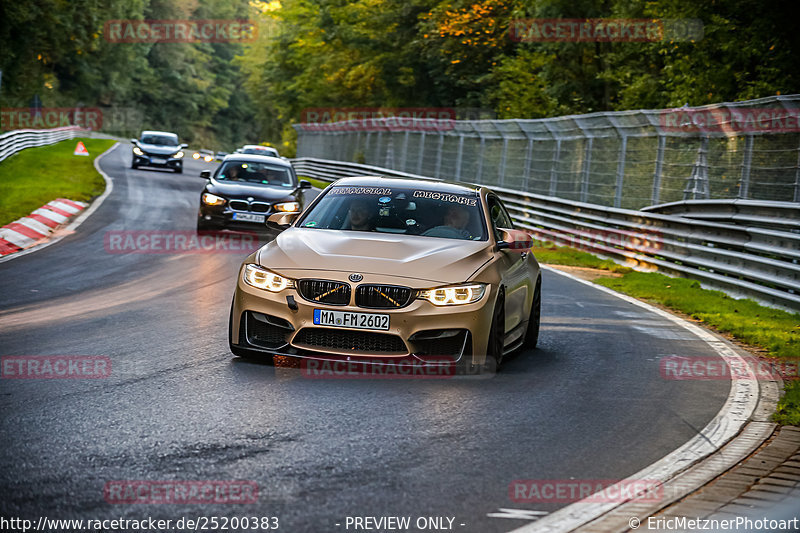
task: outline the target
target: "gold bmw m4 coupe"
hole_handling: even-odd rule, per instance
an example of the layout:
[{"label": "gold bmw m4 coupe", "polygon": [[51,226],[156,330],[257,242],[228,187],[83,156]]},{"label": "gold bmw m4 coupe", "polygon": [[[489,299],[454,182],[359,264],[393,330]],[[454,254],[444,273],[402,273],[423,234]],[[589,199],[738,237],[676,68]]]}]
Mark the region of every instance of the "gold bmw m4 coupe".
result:
[{"label": "gold bmw m4 coupe", "polygon": [[530,250],[531,235],[513,228],[512,220],[497,195],[484,187],[428,180],[373,177],[342,178],[323,191],[303,212],[271,215],[269,225],[282,230],[276,238],[245,259],[239,273],[230,316],[229,339],[231,351],[237,356],[270,358],[275,355],[338,361],[367,361],[371,364],[443,364],[444,360],[460,368],[498,369],[504,356],[520,348],[535,348],[540,326],[541,278],[539,265]]}]

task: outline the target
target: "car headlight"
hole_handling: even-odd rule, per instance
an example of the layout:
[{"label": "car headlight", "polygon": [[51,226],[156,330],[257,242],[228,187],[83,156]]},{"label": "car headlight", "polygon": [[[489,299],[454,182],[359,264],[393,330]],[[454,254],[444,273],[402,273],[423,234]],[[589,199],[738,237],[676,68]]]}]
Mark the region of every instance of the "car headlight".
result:
[{"label": "car headlight", "polygon": [[202,155],[197,152],[196,152],[192,155],[193,159],[197,160],[200,159],[201,156]]},{"label": "car headlight", "polygon": [[243,279],[247,284],[257,288],[274,292],[279,292],[288,288],[294,288],[294,281],[269,271],[255,264],[247,264],[244,271]]},{"label": "car headlight", "polygon": [[290,213],[294,212],[298,212],[300,208],[300,204],[297,202],[286,202],[282,203],[274,204],[274,208],[278,211]]},{"label": "car headlight", "polygon": [[133,153],[136,155],[143,156],[144,154],[144,153],[138,146],[134,146],[133,149]]},{"label": "car headlight", "polygon": [[212,162],[214,159],[214,157],[210,155],[206,155],[205,157],[204,155],[204,161],[207,162]]},{"label": "car headlight", "polygon": [[211,193],[206,192],[202,194],[201,198],[203,203],[210,206],[221,205],[225,203],[225,198],[220,197]]},{"label": "car headlight", "polygon": [[474,303],[480,300],[485,295],[486,285],[482,284],[467,284],[463,285],[456,285],[423,290],[418,293],[418,298],[427,300],[435,305],[439,306],[460,305]]},{"label": "car headlight", "polygon": [[183,151],[179,151],[172,155],[173,158],[179,159],[184,157],[184,153]]}]

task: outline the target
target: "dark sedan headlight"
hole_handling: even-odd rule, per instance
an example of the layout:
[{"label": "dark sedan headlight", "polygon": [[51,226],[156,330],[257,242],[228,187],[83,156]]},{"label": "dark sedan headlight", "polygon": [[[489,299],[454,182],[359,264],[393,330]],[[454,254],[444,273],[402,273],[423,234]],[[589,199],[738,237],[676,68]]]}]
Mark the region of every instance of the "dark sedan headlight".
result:
[{"label": "dark sedan headlight", "polygon": [[291,201],[293,202],[288,202],[278,203],[274,205],[275,211],[290,213],[299,212],[300,208],[299,202]]},{"label": "dark sedan headlight", "polygon": [[134,146],[133,149],[133,153],[136,155],[140,156],[144,156],[144,152],[137,146]]},{"label": "dark sedan headlight", "polygon": [[171,156],[172,158],[179,159],[184,157],[184,153],[183,151],[179,151],[177,152]]},{"label": "dark sedan headlight", "polygon": [[206,205],[212,206],[216,206],[224,204],[226,200],[222,197],[213,194],[208,192],[204,192],[201,197],[202,202]]}]

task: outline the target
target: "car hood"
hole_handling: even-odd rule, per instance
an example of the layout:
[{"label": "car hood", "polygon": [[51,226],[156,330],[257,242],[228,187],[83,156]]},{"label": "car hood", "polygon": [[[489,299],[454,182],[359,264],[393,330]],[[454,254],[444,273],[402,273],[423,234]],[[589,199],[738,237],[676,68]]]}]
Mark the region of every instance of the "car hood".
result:
[{"label": "car hood", "polygon": [[213,180],[206,186],[206,191],[232,199],[242,199],[252,197],[256,200],[265,201],[275,201],[291,197],[295,188],[289,187],[250,185],[246,185],[239,183],[224,183]]},{"label": "car hood", "polygon": [[[434,283],[458,283],[466,281],[483,265],[492,258],[491,247],[488,241],[472,241],[427,237],[301,228],[292,227],[284,231],[274,240],[263,247],[258,254],[258,261],[262,266],[291,277],[319,275],[321,271],[331,271],[389,276]],[[426,283],[421,283],[419,288],[424,287]]]},{"label": "car hood", "polygon": [[143,151],[149,154],[158,155],[171,155],[175,153],[181,149],[180,146],[169,146],[148,144],[139,142],[138,145]]}]

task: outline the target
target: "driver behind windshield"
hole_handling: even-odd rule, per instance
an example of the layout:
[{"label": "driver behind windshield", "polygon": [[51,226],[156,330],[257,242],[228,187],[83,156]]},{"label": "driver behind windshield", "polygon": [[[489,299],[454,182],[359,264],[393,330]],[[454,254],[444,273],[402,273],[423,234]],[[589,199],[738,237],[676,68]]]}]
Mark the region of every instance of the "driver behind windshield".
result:
[{"label": "driver behind windshield", "polygon": [[240,177],[241,167],[237,165],[232,165],[227,168],[225,173],[228,180],[233,181],[239,181]]},{"label": "driver behind windshield", "polygon": [[459,204],[448,205],[442,221],[442,225],[430,229],[422,234],[427,236],[451,238],[472,239],[470,232],[466,229],[470,221],[470,212],[468,208]]},{"label": "driver behind windshield", "polygon": [[354,199],[351,203],[348,211],[349,219],[349,228],[346,229],[360,231],[372,231],[374,228],[371,218],[371,210],[367,201],[363,199]]}]

